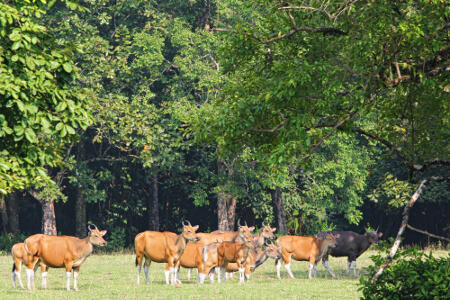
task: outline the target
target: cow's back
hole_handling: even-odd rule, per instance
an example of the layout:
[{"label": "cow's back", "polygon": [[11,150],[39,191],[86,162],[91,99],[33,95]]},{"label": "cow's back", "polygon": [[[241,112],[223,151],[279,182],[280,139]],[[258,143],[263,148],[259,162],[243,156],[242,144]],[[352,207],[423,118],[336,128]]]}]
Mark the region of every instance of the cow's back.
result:
[{"label": "cow's back", "polygon": [[340,257],[349,256],[349,254],[353,253],[357,254],[360,250],[360,247],[363,241],[364,236],[354,232],[350,231],[330,231],[326,232],[321,232],[315,236],[323,240],[328,234],[339,234],[339,236],[336,240],[336,246],[333,248],[329,248],[328,253],[335,257]]},{"label": "cow's back", "polygon": [[[76,254],[78,249],[76,243],[82,241],[75,237],[65,236],[41,235],[38,241],[34,246],[35,248],[37,244],[39,248],[37,253],[40,258],[46,265],[51,267],[56,268],[64,267],[64,262],[69,260],[71,261],[76,258]],[[28,239],[24,241],[29,249],[30,247],[30,241]]]},{"label": "cow's back", "polygon": [[195,268],[196,266],[196,260],[198,253],[200,247],[200,250],[203,246],[203,244],[198,242],[191,242],[186,245],[186,246],[180,258],[180,263],[182,267],[189,268]]},{"label": "cow's back", "polygon": [[283,252],[287,254],[292,254],[293,258],[297,260],[309,260],[310,257],[318,255],[319,249],[318,242],[316,238],[312,236],[293,236],[287,235],[281,237],[277,239],[277,243],[281,246]]},{"label": "cow's back", "polygon": [[169,232],[146,231],[138,234],[135,238],[135,250],[144,253],[144,256],[151,259],[153,261],[160,263],[167,262],[167,249],[168,245],[173,243],[177,236],[175,233]]}]

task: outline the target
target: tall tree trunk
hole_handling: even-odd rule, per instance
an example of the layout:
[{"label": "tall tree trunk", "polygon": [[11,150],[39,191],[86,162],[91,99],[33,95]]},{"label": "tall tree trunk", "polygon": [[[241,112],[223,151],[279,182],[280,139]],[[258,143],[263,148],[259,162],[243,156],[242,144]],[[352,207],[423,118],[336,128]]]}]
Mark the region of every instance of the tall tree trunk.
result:
[{"label": "tall tree trunk", "polygon": [[78,188],[78,191],[75,203],[75,228],[76,236],[81,237],[85,237],[86,235],[87,221],[86,212],[86,208],[85,195],[81,188]]},{"label": "tall tree trunk", "polygon": [[159,198],[158,187],[159,189],[158,180],[158,174],[155,174],[152,179],[152,196],[153,197],[149,198],[148,205],[148,209],[149,227],[150,229],[155,231],[159,231],[160,224],[159,223]]},{"label": "tall tree trunk", "polygon": [[54,201],[53,199],[45,201],[46,200],[40,200],[42,207],[42,230],[41,228],[42,233],[50,235],[57,235],[56,220],[55,212],[54,207]]},{"label": "tall tree trunk", "polygon": [[217,196],[217,207],[218,225],[218,229],[221,230],[229,230],[227,212],[227,201],[225,192],[221,191],[220,191]]},{"label": "tall tree trunk", "polygon": [[54,199],[47,200],[41,199],[38,192],[34,190],[29,190],[30,195],[32,195],[41,205],[42,212],[41,229],[41,233],[47,234],[50,235],[57,235],[56,220],[55,212],[54,207]]},{"label": "tall tree trunk", "polygon": [[19,207],[18,203],[19,199],[18,196],[19,196],[18,192],[13,192],[8,195],[7,200],[8,214],[9,228],[10,232],[16,234],[20,232],[19,223]]},{"label": "tall tree trunk", "polygon": [[8,216],[6,204],[5,197],[6,196],[2,195],[0,197],[0,209],[1,213],[2,229],[4,235],[7,235],[8,231],[8,229],[7,229],[9,221],[8,220]]},{"label": "tall tree trunk", "polygon": [[235,220],[236,216],[235,212],[236,208],[236,201],[237,197],[232,195],[227,195],[227,216],[228,226],[229,230],[234,230],[235,224]]},{"label": "tall tree trunk", "polygon": [[282,196],[282,192],[281,190],[278,186],[276,189],[271,191],[271,194],[275,213],[277,222],[277,232],[283,234],[287,233],[287,225],[286,215],[283,203]]},{"label": "tall tree trunk", "polygon": [[[75,230],[76,236],[81,237],[85,237],[87,230],[86,231],[87,226],[86,205],[86,201],[85,186],[78,186],[77,191],[75,202]],[[86,154],[84,141],[82,140],[78,143],[77,152],[77,160],[81,162],[85,161]]]}]

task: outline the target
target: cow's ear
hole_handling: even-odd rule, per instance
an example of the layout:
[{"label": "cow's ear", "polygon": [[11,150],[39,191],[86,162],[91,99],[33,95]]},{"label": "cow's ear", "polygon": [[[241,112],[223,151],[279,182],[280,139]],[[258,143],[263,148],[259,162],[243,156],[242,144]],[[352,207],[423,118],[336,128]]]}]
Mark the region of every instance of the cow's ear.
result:
[{"label": "cow's ear", "polygon": [[383,233],[379,232],[381,233],[378,233],[378,237],[382,237]]},{"label": "cow's ear", "polygon": [[250,232],[254,230],[256,228],[253,226],[248,228],[250,229],[249,230]]},{"label": "cow's ear", "polygon": [[100,231],[100,233],[103,237],[107,232],[107,230],[104,230]]},{"label": "cow's ear", "polygon": [[277,228],[273,228],[272,231],[273,232],[275,232]]},{"label": "cow's ear", "polygon": [[195,225],[197,226],[193,226],[194,231],[197,231],[199,227],[199,225]]}]

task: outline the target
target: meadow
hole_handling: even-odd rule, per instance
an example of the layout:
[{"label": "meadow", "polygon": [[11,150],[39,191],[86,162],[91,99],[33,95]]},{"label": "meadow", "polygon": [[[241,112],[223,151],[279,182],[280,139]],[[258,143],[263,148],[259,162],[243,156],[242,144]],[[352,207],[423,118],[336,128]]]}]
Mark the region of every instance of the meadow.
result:
[{"label": "meadow", "polygon": [[[188,300],[201,299],[328,299],[357,299],[361,296],[358,287],[358,280],[345,275],[346,267],[346,258],[330,258],[330,266],[338,276],[337,280],[332,279],[321,264],[318,267],[317,278],[311,280],[307,279],[308,262],[293,262],[291,267],[297,279],[289,279],[283,267],[281,272],[282,280],[277,280],[274,261],[269,259],[254,272],[249,282],[240,285],[237,281],[237,274],[224,284],[212,284],[208,282],[201,286],[196,283],[196,276],[194,271],[189,282],[186,278],[187,273],[186,269],[181,269],[180,276],[183,283],[181,286],[169,286],[164,283],[163,264],[152,263],[150,270],[151,284],[145,284],[145,278],[142,270],[141,275],[141,285],[136,286],[136,268],[134,264],[135,256],[131,254],[115,254],[107,255],[93,254],[82,265],[78,282],[79,292],[65,290],[66,275],[64,269],[50,269],[48,276],[48,290],[40,289],[41,279],[40,270],[36,271],[36,290],[32,291],[17,289],[13,289],[11,280],[12,260],[11,256],[0,256],[0,299],[100,299],[184,299]],[[375,251],[367,251],[358,260],[358,270],[371,264],[370,257]],[[22,268],[22,280],[26,286],[26,277],[24,268]],[[445,251],[433,251],[437,255],[444,255]]]}]

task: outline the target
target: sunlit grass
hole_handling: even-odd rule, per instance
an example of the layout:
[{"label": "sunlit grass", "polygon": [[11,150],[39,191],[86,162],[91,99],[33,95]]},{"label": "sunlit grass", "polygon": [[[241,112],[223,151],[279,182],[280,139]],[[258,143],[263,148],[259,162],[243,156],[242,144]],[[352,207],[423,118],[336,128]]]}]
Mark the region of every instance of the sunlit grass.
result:
[{"label": "sunlit grass", "polygon": [[[307,280],[308,262],[293,262],[291,268],[297,278],[293,280],[289,279],[283,267],[281,281],[276,279],[274,260],[269,260],[256,270],[249,282],[239,286],[236,273],[233,279],[223,284],[214,284],[206,283],[202,286],[197,285],[195,270],[190,281],[186,280],[186,269],[181,269],[181,276],[183,283],[180,287],[168,286],[164,284],[163,264],[152,263],[150,270],[152,284],[145,284],[145,277],[141,271],[141,285],[136,286],[136,271],[134,255],[128,254],[106,255],[93,255],[89,257],[82,266],[78,282],[79,292],[65,290],[66,275],[64,269],[50,269],[48,277],[48,289],[43,291],[40,287],[41,274],[39,270],[35,274],[37,290],[33,291],[13,289],[11,280],[12,260],[11,256],[0,256],[0,299],[137,299],[253,299],[357,299],[361,296],[358,290],[358,280],[345,276],[346,266],[346,258],[330,258],[330,266],[340,278],[333,281],[322,265],[318,266],[317,279]],[[358,259],[358,271],[372,263],[369,257],[375,252],[368,252]],[[22,268],[22,280],[26,287],[26,274]],[[446,251],[432,251],[438,255],[443,255]]]}]

